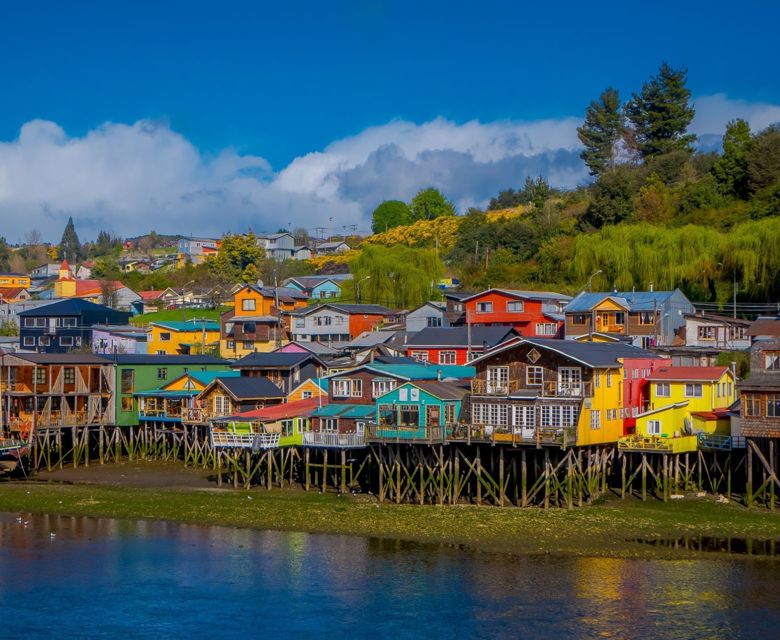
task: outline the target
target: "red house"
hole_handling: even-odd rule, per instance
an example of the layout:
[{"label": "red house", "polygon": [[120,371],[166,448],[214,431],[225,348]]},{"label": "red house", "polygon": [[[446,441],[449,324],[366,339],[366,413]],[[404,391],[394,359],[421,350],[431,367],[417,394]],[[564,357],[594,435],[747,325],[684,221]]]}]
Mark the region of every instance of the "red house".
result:
[{"label": "red house", "polygon": [[474,325],[503,326],[513,327],[520,335],[528,337],[563,338],[564,321],[563,308],[571,300],[570,296],[552,292],[525,291],[502,289],[490,289],[464,299],[467,323]]},{"label": "red house", "polygon": [[443,365],[464,365],[470,360],[518,336],[517,330],[510,326],[485,326],[475,325],[470,328],[466,327],[426,328],[411,336],[406,344],[406,355],[424,362]]}]

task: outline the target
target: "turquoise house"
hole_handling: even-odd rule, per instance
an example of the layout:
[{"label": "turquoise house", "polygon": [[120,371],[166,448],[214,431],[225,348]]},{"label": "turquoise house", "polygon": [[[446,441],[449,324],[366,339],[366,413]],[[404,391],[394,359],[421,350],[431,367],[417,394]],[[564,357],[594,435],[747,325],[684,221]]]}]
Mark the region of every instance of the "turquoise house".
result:
[{"label": "turquoise house", "polygon": [[389,441],[439,443],[444,442],[460,418],[463,399],[468,392],[467,386],[434,380],[405,383],[379,397],[376,402],[375,424],[369,426],[368,440],[372,441],[385,442]]},{"label": "turquoise house", "polygon": [[340,298],[342,291],[342,284],[345,279],[351,279],[351,274],[339,274],[341,275],[321,276],[301,276],[287,279],[283,284],[287,287],[295,289],[304,293],[314,300],[322,300]]}]

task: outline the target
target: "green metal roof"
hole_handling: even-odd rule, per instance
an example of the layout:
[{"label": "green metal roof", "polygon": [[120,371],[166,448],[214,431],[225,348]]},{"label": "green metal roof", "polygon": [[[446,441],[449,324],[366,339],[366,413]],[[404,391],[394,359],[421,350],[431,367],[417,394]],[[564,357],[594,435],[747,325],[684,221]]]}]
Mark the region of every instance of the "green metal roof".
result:
[{"label": "green metal roof", "polygon": [[440,374],[441,379],[451,378],[464,379],[473,378],[476,374],[476,370],[473,366],[450,365],[401,364],[375,363],[371,363],[368,368],[385,373],[398,376],[410,380],[434,380],[438,379]]}]

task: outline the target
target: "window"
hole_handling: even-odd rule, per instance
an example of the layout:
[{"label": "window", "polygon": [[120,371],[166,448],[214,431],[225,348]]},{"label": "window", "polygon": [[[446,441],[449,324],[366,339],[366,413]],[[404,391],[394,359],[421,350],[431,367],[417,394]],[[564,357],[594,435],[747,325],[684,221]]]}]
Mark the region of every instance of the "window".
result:
[{"label": "window", "polygon": [[625,323],[625,316],[624,312],[616,312],[614,315],[614,321],[616,325],[624,325]]},{"label": "window", "polygon": [[528,366],[526,370],[526,382],[527,386],[543,386],[544,368],[540,366]]},{"label": "window", "polygon": [[243,349],[246,350],[252,350],[254,346],[253,342],[250,340],[247,340],[243,341]]},{"label": "window", "polygon": [[24,321],[24,326],[27,327],[31,328],[35,327],[35,318],[25,318]]},{"label": "window", "polygon": [[507,312],[512,313],[520,313],[524,311],[524,305],[523,301],[507,301],[506,306]]},{"label": "window", "polygon": [[301,398],[304,399],[311,399],[313,396],[313,392],[311,391],[302,391]]},{"label": "window", "polygon": [[77,323],[76,318],[68,317],[64,318],[61,318],[61,326],[64,327],[76,327]]},{"label": "window", "polygon": [[161,332],[160,335],[160,340],[163,341],[170,341],[171,337],[171,336],[170,332]]},{"label": "window", "polygon": [[654,338],[651,336],[642,336],[640,342],[640,347],[643,349],[651,349],[654,345]]},{"label": "window", "polygon": [[596,388],[600,388],[601,384],[601,373],[597,371],[593,374],[594,387]]},{"label": "window", "polygon": [[60,346],[73,346],[74,341],[72,336],[60,336],[59,341]]},{"label": "window", "polygon": [[419,405],[400,405],[399,410],[399,426],[419,426]]},{"label": "window", "polygon": [[698,339],[703,340],[712,340],[715,338],[716,330],[716,326],[699,326],[697,330]]},{"label": "window", "polygon": [[427,327],[441,327],[442,325],[442,318],[437,316],[438,317],[427,317],[426,319],[427,323]]},{"label": "window", "polygon": [[376,379],[372,381],[372,397],[376,398],[387,393],[392,390],[396,388],[396,381],[389,379]]},{"label": "window", "polygon": [[411,357],[420,361],[427,362],[429,361],[429,356],[428,351],[413,350],[409,353]]},{"label": "window", "polygon": [[44,368],[37,368],[35,371],[35,384],[40,385],[45,385],[47,380],[47,370]]},{"label": "window", "polygon": [[252,298],[249,299],[243,299],[241,303],[241,307],[243,311],[256,311],[256,300]]},{"label": "window", "polygon": [[221,395],[216,395],[213,401],[214,411],[216,415],[220,416],[229,415],[231,411],[230,406],[230,401],[229,397]]},{"label": "window", "polygon": [[332,323],[332,316],[317,316],[315,319],[315,324],[318,326],[330,326]]},{"label": "window", "polygon": [[590,410],[590,429],[595,430],[600,429],[601,423],[601,414],[600,410]]},{"label": "window", "polygon": [[471,418],[473,423],[478,424],[484,424],[485,420],[485,409],[486,405],[479,403],[473,403],[471,409]]},{"label": "window", "polygon": [[766,399],[766,403],[767,409],[766,416],[776,418],[780,417],[780,395],[768,395]]},{"label": "window", "polygon": [[71,367],[65,367],[63,370],[63,380],[64,384],[75,384],[75,368]]},{"label": "window", "polygon": [[560,395],[571,395],[580,396],[582,388],[581,368],[577,367],[560,367],[558,370],[558,391]]},{"label": "window", "polygon": [[39,346],[49,346],[51,342],[50,337],[51,336],[39,336],[38,341]]},{"label": "window", "polygon": [[444,420],[445,424],[454,424],[456,419],[456,405],[453,403],[445,403],[444,408]]},{"label": "window", "polygon": [[654,316],[653,312],[645,311],[638,313],[638,321],[640,325],[650,325],[654,324]]},{"label": "window", "polygon": [[333,379],[333,389],[332,394],[334,398],[342,398],[351,396],[351,379]]},{"label": "window", "polygon": [[130,369],[122,369],[120,374],[121,394],[132,394],[134,390],[134,370]]},{"label": "window", "polygon": [[45,328],[47,324],[46,322],[46,318],[35,318],[35,327],[40,328]]},{"label": "window", "polygon": [[748,338],[747,333],[747,327],[730,327],[729,332],[730,339],[735,340],[745,340]]},{"label": "window", "polygon": [[556,336],[558,331],[557,323],[536,323],[536,335],[551,336]]},{"label": "window", "polygon": [[613,420],[617,420],[618,413],[617,409],[607,409],[606,412],[606,417],[607,421]]},{"label": "window", "polygon": [[671,396],[670,389],[670,383],[656,383],[655,388],[657,397],[662,397],[667,398]]},{"label": "window", "polygon": [[294,420],[289,419],[281,421],[281,435],[288,437],[293,435],[294,431]]},{"label": "window", "polygon": [[612,372],[613,371],[609,370],[606,373],[606,385],[609,389],[612,385]]},{"label": "window", "polygon": [[[335,316],[333,324],[338,325],[344,325],[345,321],[344,323],[345,318],[342,316]],[[364,314],[364,318],[366,317]]]},{"label": "window", "polygon": [[512,422],[513,426],[524,427],[531,427],[535,426],[535,411],[532,405],[516,405],[512,407]]},{"label": "window", "polygon": [[24,339],[23,343],[25,347],[34,347],[35,345],[35,337],[29,336],[25,336]]},{"label": "window", "polygon": [[576,406],[570,405],[565,405],[561,407],[561,426],[568,427],[575,426],[577,422],[578,412]]},{"label": "window", "polygon": [[351,384],[352,382],[351,389],[351,397],[362,397],[362,380],[356,379],[351,380]]},{"label": "window", "polygon": [[743,394],[742,401],[745,411],[745,415],[751,417],[761,417],[761,405],[760,396]]},{"label": "window", "polygon": [[159,380],[163,380],[167,379],[168,375],[168,369],[163,367],[164,368],[158,368],[157,371],[157,379]]},{"label": "window", "polygon": [[305,326],[305,318],[301,317],[296,317],[295,320],[295,327],[298,328],[304,328]]},{"label": "window", "polygon": [[439,364],[444,365],[452,365],[456,364],[456,351],[440,351],[439,354]]},{"label": "window", "polygon": [[698,383],[685,383],[685,397],[693,398],[698,397],[702,397],[703,393],[702,384]]},{"label": "window", "polygon": [[227,348],[230,350],[235,350],[235,341],[233,340],[228,340],[227,343]]},{"label": "window", "polygon": [[322,418],[320,422],[321,431],[327,433],[336,433],[338,430],[338,418]]},{"label": "window", "polygon": [[476,309],[477,313],[491,313],[493,310],[493,302],[480,302],[476,304]]},{"label": "window", "polygon": [[121,397],[121,411],[126,412],[130,412],[134,411],[134,400],[132,396]]},{"label": "window", "polygon": [[488,367],[486,374],[487,384],[487,393],[491,394],[500,393],[507,393],[508,391],[509,367],[501,366],[503,367]]},{"label": "window", "polygon": [[661,420],[649,420],[647,424],[647,431],[648,435],[653,435],[657,436],[661,434]]},{"label": "window", "polygon": [[579,325],[585,325],[587,322],[587,314],[574,314],[571,316],[572,320],[572,324]]},{"label": "window", "polygon": [[780,351],[766,351],[764,355],[765,370],[780,370]]}]

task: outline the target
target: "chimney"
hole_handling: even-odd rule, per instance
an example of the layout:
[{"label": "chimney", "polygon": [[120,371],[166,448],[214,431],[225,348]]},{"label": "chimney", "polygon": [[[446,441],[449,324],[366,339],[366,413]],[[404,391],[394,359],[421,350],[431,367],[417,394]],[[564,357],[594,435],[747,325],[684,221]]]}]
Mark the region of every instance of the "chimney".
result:
[{"label": "chimney", "polygon": [[439,369],[437,371],[437,380],[440,381],[442,380],[442,371],[443,370]]},{"label": "chimney", "polygon": [[649,285],[649,292],[653,293],[652,292],[654,291],[654,287],[652,282],[650,282]]}]

